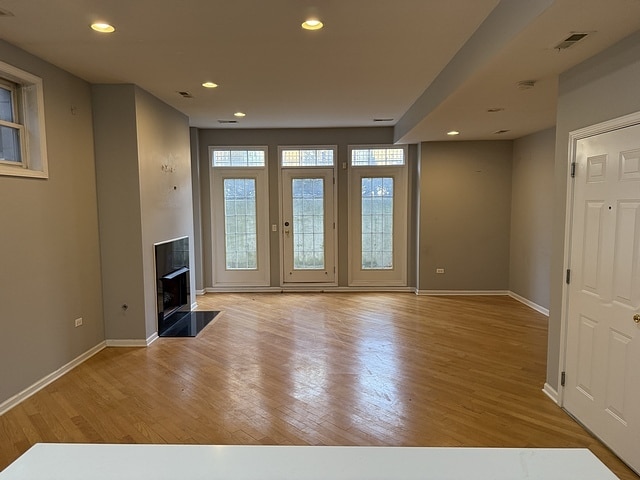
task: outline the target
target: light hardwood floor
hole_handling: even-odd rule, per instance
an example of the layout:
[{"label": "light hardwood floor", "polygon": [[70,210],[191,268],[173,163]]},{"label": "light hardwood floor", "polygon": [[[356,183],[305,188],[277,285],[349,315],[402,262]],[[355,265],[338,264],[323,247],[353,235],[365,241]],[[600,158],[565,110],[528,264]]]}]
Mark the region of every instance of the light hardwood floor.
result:
[{"label": "light hardwood floor", "polygon": [[199,308],[223,311],[197,338],[161,338],[145,349],[108,348],[0,417],[0,471],[35,442],[364,445],[529,447],[588,447],[622,479],[639,479],[625,465],[543,394],[547,340],[547,318],[508,297],[421,297],[403,293],[287,294],[208,294],[198,298]]}]

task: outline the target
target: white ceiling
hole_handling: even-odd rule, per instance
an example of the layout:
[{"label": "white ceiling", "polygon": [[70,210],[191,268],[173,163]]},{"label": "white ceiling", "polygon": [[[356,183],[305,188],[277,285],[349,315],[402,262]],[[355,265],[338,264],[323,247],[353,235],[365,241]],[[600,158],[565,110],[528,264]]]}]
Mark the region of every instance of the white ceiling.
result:
[{"label": "white ceiling", "polygon": [[[192,127],[233,128],[396,126],[396,139],[402,143],[448,139],[446,130],[461,130],[460,140],[516,138],[554,125],[558,74],[640,29],[640,0],[203,0],[0,0],[0,9],[13,15],[0,16],[0,38],[93,83],[134,83],[189,116]],[[552,47],[573,32],[594,32],[567,51],[558,52]],[[300,23],[312,14],[324,21],[325,29],[314,32],[302,31]],[[98,34],[88,27],[95,20],[111,22],[118,29],[111,35]],[[220,124],[218,120],[235,120],[233,113],[240,110],[248,115],[233,126]],[[536,80],[532,90],[518,90],[517,81]],[[221,85],[209,91],[200,86],[206,80]],[[505,108],[500,113],[486,113],[492,107]],[[194,98],[184,99],[178,92],[188,91]],[[374,122],[373,118],[394,119],[388,122]],[[496,130],[510,130],[503,135],[494,135]]]}]

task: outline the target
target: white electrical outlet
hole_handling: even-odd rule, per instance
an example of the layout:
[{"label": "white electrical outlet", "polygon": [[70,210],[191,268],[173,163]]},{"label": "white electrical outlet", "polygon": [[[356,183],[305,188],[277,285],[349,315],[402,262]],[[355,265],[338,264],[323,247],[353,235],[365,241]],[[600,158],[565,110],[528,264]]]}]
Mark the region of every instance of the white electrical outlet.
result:
[{"label": "white electrical outlet", "polygon": [[76,319],[75,320],[75,327],[78,327],[83,325],[83,318],[81,317]]},{"label": "white electrical outlet", "polygon": [[437,268],[436,270],[436,274],[443,274],[445,273],[445,269],[443,268]]}]

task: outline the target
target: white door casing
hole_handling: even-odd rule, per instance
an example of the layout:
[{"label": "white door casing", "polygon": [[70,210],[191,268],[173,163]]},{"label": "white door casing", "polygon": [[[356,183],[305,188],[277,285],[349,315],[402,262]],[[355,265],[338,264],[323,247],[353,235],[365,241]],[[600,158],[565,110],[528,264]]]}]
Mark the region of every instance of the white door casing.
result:
[{"label": "white door casing", "polygon": [[640,311],[640,124],[576,139],[574,153],[575,168],[569,265],[571,278],[567,290],[566,343],[565,364],[566,380],[562,405],[636,471],[640,471],[640,324],[633,319]]}]

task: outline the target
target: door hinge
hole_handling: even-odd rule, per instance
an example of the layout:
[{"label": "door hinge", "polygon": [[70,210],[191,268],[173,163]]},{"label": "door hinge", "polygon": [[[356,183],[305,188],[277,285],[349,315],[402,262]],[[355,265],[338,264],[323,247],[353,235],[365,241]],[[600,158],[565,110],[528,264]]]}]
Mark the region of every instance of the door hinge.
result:
[{"label": "door hinge", "polygon": [[575,178],[576,172],[576,162],[572,162],[571,165],[571,177],[574,178]]},{"label": "door hinge", "polygon": [[561,372],[561,386],[563,386],[564,388],[566,381],[566,372],[562,371],[564,372]]},{"label": "door hinge", "polygon": [[568,269],[566,271],[566,284],[570,284],[571,278],[571,271],[572,270]]}]

